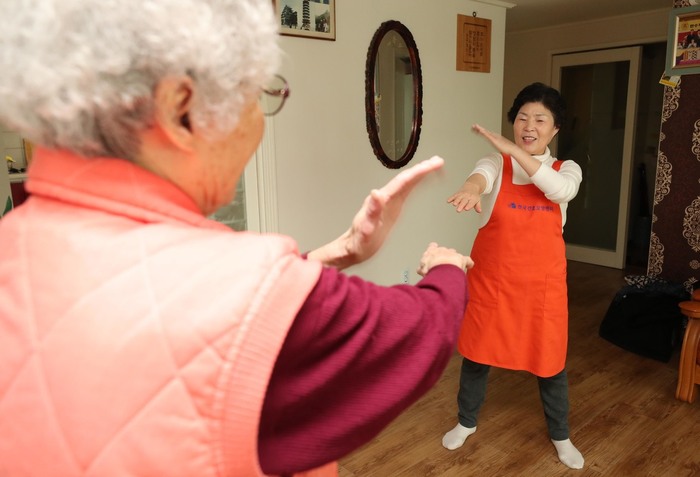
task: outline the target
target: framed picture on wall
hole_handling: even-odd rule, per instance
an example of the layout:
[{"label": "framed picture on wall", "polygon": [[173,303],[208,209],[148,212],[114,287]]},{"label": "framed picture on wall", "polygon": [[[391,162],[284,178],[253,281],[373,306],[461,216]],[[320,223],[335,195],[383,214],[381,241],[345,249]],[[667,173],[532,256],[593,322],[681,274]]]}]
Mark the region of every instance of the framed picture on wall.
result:
[{"label": "framed picture on wall", "polygon": [[690,6],[692,7],[675,8],[671,10],[669,17],[669,23],[667,43],[666,74],[674,76],[700,73],[700,6]]},{"label": "framed picture on wall", "polygon": [[275,11],[278,22],[280,34],[284,35],[329,40],[334,41],[336,37],[335,18],[335,6],[336,0],[274,0]]}]

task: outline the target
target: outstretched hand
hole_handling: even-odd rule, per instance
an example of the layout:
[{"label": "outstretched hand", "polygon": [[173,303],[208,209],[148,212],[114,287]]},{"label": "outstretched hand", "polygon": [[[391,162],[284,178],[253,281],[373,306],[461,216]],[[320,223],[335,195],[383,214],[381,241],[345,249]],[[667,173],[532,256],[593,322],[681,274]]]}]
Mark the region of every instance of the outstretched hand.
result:
[{"label": "outstretched hand", "polygon": [[[469,211],[473,209],[478,213],[482,213],[481,198],[481,194],[487,185],[482,175],[478,174],[470,175],[460,189],[448,198],[447,202],[453,205],[457,212]],[[499,134],[493,132],[477,124],[473,124],[472,130],[486,139],[500,152],[512,156],[523,151],[514,143]]]},{"label": "outstretched hand", "polygon": [[513,142],[501,135],[487,129],[477,124],[473,124],[472,130],[486,139],[501,153],[511,156],[523,169],[531,178],[541,166],[541,162],[533,158],[531,154],[526,151]]},{"label": "outstretched hand", "polygon": [[449,264],[454,265],[466,271],[475,265],[471,257],[460,254],[453,248],[442,247],[433,241],[428,246],[422,256],[417,272],[419,275],[424,276],[434,267],[438,265]]},{"label": "outstretched hand", "polygon": [[398,219],[406,199],[415,186],[430,173],[439,169],[444,165],[444,159],[435,156],[401,172],[380,189],[371,191],[364,201],[362,206],[355,216],[349,229],[336,240],[308,254],[309,258],[321,260],[325,264],[341,269],[363,262],[371,257],[379,250]]},{"label": "outstretched hand", "polygon": [[477,213],[481,213],[482,209],[480,200],[481,200],[480,196],[479,185],[473,182],[468,181],[455,193],[448,198],[447,202],[453,205],[457,212],[469,211],[469,210],[474,209]]},{"label": "outstretched hand", "polygon": [[501,135],[485,128],[478,124],[474,124],[472,127],[473,131],[483,137],[491,143],[499,152],[513,156],[520,153],[525,152],[513,142]]}]

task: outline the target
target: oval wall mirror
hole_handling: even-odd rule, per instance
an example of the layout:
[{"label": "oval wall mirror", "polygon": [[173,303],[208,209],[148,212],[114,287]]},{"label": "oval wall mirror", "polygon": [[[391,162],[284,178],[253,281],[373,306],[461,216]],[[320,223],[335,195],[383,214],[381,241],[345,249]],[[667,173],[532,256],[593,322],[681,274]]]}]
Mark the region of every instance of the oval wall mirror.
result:
[{"label": "oval wall mirror", "polygon": [[422,75],[418,51],[411,32],[401,23],[393,20],[382,23],[372,38],[367,55],[365,77],[366,96],[365,100],[367,129],[372,147],[377,158],[388,168],[399,168],[407,164],[415,154],[419,139],[422,119]]}]

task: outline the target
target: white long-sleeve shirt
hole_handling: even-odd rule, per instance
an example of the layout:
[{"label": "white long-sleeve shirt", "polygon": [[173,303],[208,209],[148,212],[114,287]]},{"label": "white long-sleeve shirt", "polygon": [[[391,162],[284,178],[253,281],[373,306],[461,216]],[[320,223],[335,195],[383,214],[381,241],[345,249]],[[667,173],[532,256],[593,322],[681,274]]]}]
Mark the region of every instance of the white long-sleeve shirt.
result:
[{"label": "white long-sleeve shirt", "polygon": [[[569,160],[564,161],[558,173],[551,166],[557,159],[552,156],[548,147],[544,154],[531,156],[543,164],[531,178],[515,160],[511,159],[513,168],[513,183],[517,185],[533,184],[540,189],[549,200],[560,205],[562,216],[562,227],[566,222],[566,213],[568,202],[574,198],[578,192],[582,179],[582,172],[580,167],[576,162]],[[500,153],[495,153],[478,160],[470,176],[478,173],[486,178],[486,187],[481,197],[481,208],[482,206],[480,229],[489,221],[501,185],[503,165],[503,159]]]}]

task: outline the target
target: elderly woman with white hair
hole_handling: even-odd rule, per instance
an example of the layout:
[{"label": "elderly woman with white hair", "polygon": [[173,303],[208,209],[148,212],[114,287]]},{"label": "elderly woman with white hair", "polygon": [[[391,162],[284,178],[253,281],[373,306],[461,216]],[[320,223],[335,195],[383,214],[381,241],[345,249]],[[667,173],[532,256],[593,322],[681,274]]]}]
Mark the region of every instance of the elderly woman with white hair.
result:
[{"label": "elderly woman with white hair", "polygon": [[465,271],[473,261],[452,249],[430,244],[418,262],[422,280],[414,286],[382,287],[339,271],[370,258],[382,245],[412,188],[443,162],[435,157],[404,171],[366,199],[347,233],[303,257],[290,237],[234,231],[206,218],[234,197],[237,182],[262,137],[264,121],[259,98],[264,94],[282,101],[290,93],[285,81],[271,88],[279,62],[276,27],[270,0],[6,0],[0,44],[0,121],[37,144],[26,182],[30,198],[0,222],[0,475],[72,476],[169,476],[294,474],[337,475],[335,461],[367,442],[435,383],[451,357],[467,297]]}]

